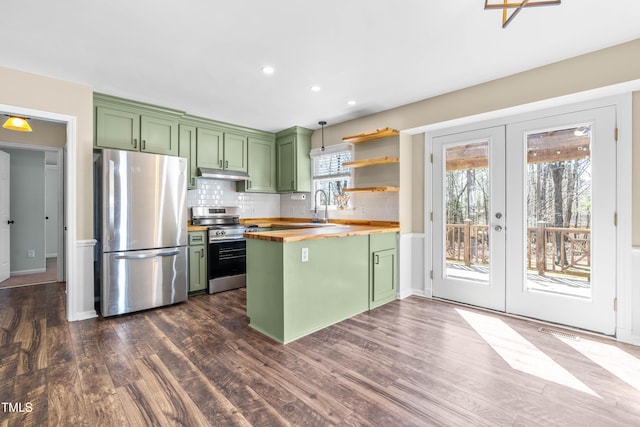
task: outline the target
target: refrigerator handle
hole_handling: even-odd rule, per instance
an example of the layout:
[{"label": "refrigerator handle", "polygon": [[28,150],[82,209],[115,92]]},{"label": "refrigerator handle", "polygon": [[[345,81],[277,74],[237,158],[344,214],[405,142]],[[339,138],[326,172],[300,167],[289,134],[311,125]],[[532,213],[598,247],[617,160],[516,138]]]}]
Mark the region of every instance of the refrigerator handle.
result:
[{"label": "refrigerator handle", "polygon": [[115,182],[115,164],[113,160],[109,160],[108,195],[108,211],[109,219],[108,217],[109,231],[109,239],[111,242],[114,238],[115,207],[114,206],[115,188],[114,190]]},{"label": "refrigerator handle", "polygon": [[142,254],[128,255],[122,255],[116,256],[113,258],[118,259],[146,259],[160,257],[164,257],[177,255],[181,252],[179,250],[175,250],[173,251],[166,252],[160,253]]}]

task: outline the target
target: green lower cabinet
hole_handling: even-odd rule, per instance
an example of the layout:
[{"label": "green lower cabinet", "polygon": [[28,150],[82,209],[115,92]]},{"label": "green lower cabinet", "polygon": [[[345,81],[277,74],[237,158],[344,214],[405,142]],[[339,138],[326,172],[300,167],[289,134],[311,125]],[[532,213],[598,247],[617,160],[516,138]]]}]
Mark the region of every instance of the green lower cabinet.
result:
[{"label": "green lower cabinet", "polygon": [[396,299],[397,295],[397,264],[396,233],[370,234],[370,309],[380,306]]},{"label": "green lower cabinet", "polygon": [[195,231],[189,233],[189,293],[193,293],[206,291],[208,283],[207,274],[206,234],[206,231]]},{"label": "green lower cabinet", "polygon": [[[368,310],[369,306],[369,240],[367,235],[284,243],[247,239],[247,310],[251,327],[281,343],[287,343]],[[303,261],[303,253],[308,253],[308,261]]]}]

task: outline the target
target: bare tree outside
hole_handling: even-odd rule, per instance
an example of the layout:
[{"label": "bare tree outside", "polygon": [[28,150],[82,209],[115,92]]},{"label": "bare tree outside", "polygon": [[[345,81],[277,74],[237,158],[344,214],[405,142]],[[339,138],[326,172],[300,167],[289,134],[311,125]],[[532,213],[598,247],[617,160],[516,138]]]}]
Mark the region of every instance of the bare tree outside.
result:
[{"label": "bare tree outside", "polygon": [[[589,283],[591,266],[590,245],[592,176],[591,171],[591,126],[587,125],[537,133],[527,135],[527,178],[526,199],[527,267],[530,272],[543,276],[549,273],[575,276]],[[446,186],[445,191],[447,238],[447,262],[488,266],[490,250],[488,227],[490,215],[489,185],[488,142],[448,147],[446,155]]]}]

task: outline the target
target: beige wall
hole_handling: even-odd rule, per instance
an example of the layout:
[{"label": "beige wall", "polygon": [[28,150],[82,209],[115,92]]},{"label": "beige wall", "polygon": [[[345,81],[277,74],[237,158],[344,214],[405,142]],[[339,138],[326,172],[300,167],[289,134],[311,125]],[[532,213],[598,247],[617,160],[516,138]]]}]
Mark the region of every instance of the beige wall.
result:
[{"label": "beige wall", "polygon": [[[76,184],[77,188],[77,234],[76,238],[81,240],[93,238],[92,201],[93,196],[92,179],[93,115],[93,95],[92,88],[87,86],[58,80],[10,69],[0,67],[0,104],[8,105],[77,117],[77,138],[76,142],[77,168]],[[40,143],[28,141],[16,141],[36,145]]]},{"label": "beige wall", "polygon": [[[630,81],[640,79],[640,38],[630,42],[496,80],[361,118],[325,127],[325,144],[329,145],[340,142],[342,137],[383,127],[391,127],[402,131],[450,120],[498,110]],[[402,232],[423,232],[424,179],[423,175],[424,149],[419,147],[424,138],[416,134],[413,138],[414,152],[412,156],[413,185],[410,191],[413,196],[410,209],[412,213],[411,230]],[[634,93],[634,130],[633,141],[634,153],[633,244],[640,246],[640,93]],[[313,132],[312,147],[320,147],[320,132]]]}]

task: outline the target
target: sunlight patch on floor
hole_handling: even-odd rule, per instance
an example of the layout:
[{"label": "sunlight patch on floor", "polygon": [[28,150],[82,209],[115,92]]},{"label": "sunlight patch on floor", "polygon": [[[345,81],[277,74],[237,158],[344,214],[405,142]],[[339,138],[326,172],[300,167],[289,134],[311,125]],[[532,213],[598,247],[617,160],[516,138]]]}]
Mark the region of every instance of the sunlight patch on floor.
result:
[{"label": "sunlight patch on floor", "polygon": [[620,349],[614,346],[607,344],[589,340],[582,338],[578,341],[571,340],[558,336],[557,338],[585,356],[640,392],[640,360]]},{"label": "sunlight patch on floor", "polygon": [[536,376],[542,379],[566,386],[597,397],[601,397],[568,371],[498,318],[471,312],[465,310],[455,309],[467,322],[493,349],[512,368],[525,373]]}]

